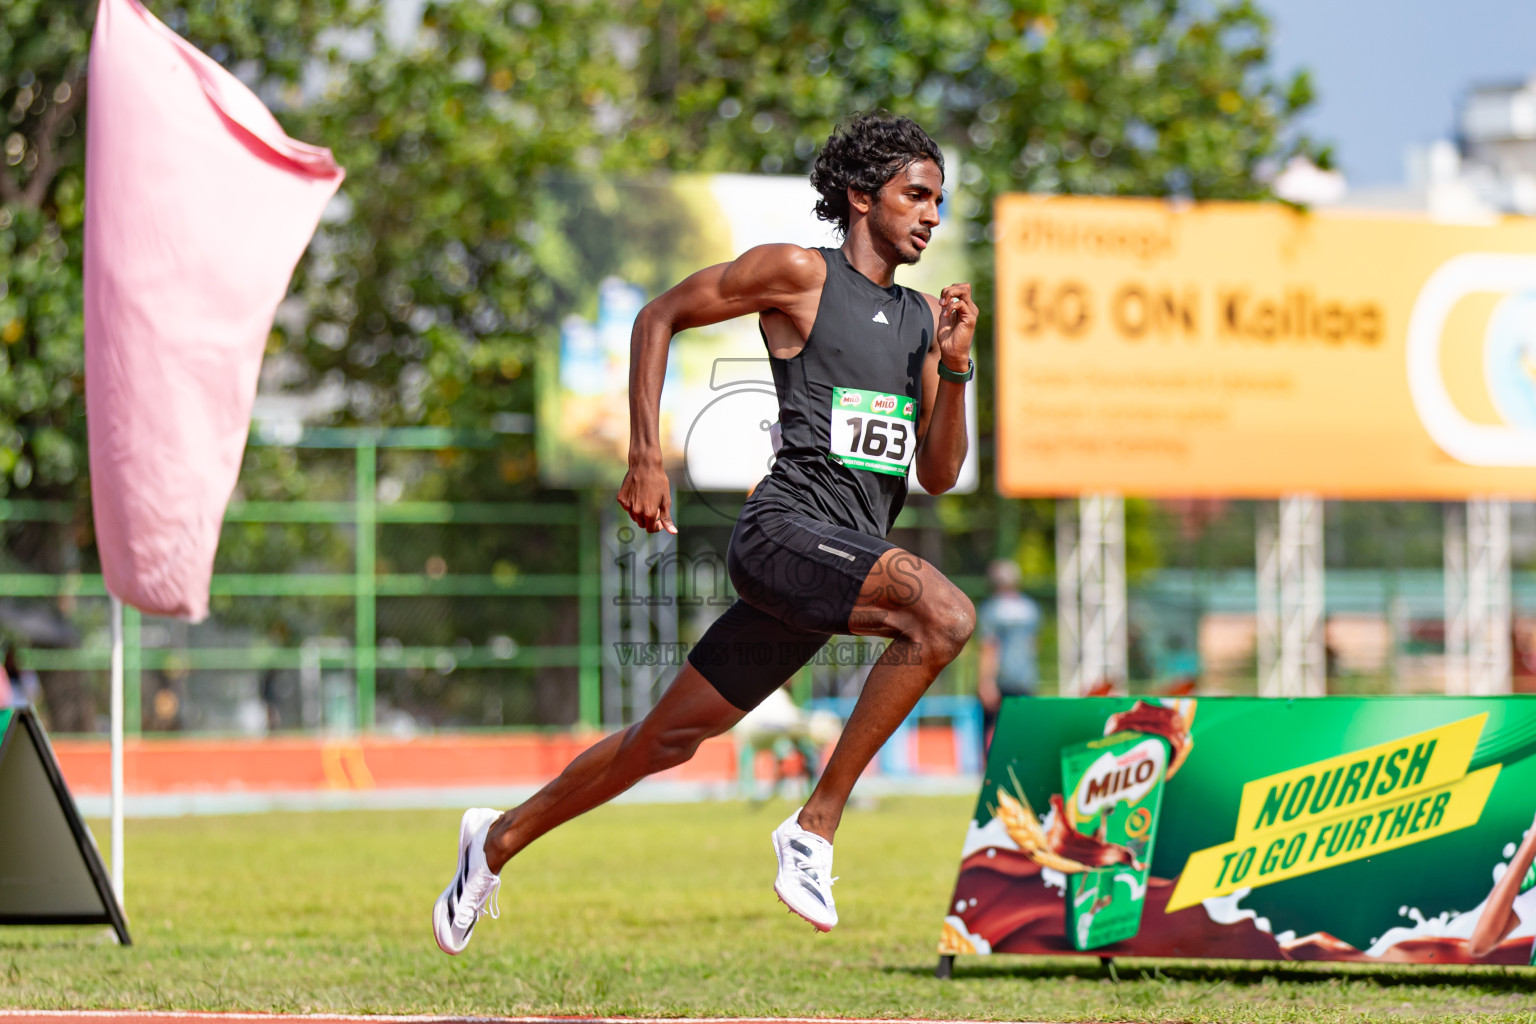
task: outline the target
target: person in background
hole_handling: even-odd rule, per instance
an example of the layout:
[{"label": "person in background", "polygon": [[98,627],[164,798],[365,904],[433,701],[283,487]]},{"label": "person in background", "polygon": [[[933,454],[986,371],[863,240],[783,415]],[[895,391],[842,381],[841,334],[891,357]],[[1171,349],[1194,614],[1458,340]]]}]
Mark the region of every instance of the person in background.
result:
[{"label": "person in background", "polygon": [[1034,696],[1038,689],[1038,670],[1036,654],[1036,638],[1040,621],[1039,609],[1034,601],[1019,591],[1021,574],[1016,562],[1000,558],[989,565],[988,575],[993,594],[979,606],[977,614],[977,634],[981,642],[977,693],[983,708],[984,744],[989,748],[1003,697],[1015,695]]},{"label": "person in background", "polygon": [[14,656],[9,648],[7,647],[3,664],[0,664],[0,708],[10,707],[14,702],[15,696],[9,673],[12,665]]},{"label": "person in background", "polygon": [[[10,704],[36,706],[41,696],[41,685],[37,672],[30,668],[20,668],[18,664],[16,648],[12,645],[6,649],[3,670],[0,670],[0,676],[8,677],[11,690]],[[0,705],[6,703],[0,699]]]},{"label": "person in background", "polygon": [[[835,743],[841,731],[841,722],[836,715],[826,711],[807,712],[795,703],[790,693],[791,683],[786,683],[743,717],[731,730],[737,749],[739,769],[738,783],[743,796],[756,802],[778,795],[781,784],[791,777],[785,769],[792,756],[797,755],[801,766],[797,776],[804,781],[806,792],[813,788],[820,773],[822,748]],[[774,777],[767,795],[760,794],[756,774],[757,755],[764,751],[771,754],[774,764]]]}]

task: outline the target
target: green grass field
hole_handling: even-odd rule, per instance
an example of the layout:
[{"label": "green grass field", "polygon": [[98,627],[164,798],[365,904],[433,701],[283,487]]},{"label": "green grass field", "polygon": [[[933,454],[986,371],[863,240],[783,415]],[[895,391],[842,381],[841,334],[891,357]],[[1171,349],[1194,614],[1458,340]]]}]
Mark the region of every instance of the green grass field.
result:
[{"label": "green grass field", "polygon": [[481,924],[467,953],[455,959],[440,954],[430,936],[429,907],[452,871],[457,812],[324,813],[128,822],[128,907],[135,946],[118,949],[100,928],[0,928],[0,1007],[495,1014],[928,1016],[1042,1020],[1245,1021],[1487,1020],[1536,1022],[1536,973],[1531,970],[1322,968],[1289,965],[1123,961],[1111,980],[1095,959],[960,958],[953,982],[934,980],[935,946],[971,801],[935,798],[890,800],[846,815],[837,845],[839,928],[825,937],[786,913],[771,893],[774,862],[768,836],[790,808],[719,804],[606,807],[548,836],[507,868],[501,895],[502,918]]}]

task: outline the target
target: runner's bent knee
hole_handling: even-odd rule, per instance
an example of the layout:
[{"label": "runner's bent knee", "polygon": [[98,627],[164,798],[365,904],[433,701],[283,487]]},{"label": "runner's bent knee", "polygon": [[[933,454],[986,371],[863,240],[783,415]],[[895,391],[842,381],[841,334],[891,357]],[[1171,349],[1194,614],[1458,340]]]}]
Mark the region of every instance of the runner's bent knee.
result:
[{"label": "runner's bent knee", "polygon": [[921,644],[925,660],[931,656],[946,664],[957,656],[974,631],[976,616],[973,604],[965,594],[946,580],[944,588],[936,593],[931,591],[915,610],[915,641]]},{"label": "runner's bent knee", "polygon": [[885,636],[925,646],[924,658],[930,652],[945,663],[954,658],[973,633],[976,620],[974,606],[966,595],[931,564],[902,549],[894,549],[881,558],[864,582],[859,603],[851,622],[855,632]]}]

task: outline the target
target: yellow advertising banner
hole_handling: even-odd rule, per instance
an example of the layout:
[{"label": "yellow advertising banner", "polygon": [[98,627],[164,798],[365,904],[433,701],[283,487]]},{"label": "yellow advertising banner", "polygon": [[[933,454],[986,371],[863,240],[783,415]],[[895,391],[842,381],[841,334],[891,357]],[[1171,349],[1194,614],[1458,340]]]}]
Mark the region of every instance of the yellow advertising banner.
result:
[{"label": "yellow advertising banner", "polygon": [[997,205],[998,489],[1011,497],[1115,491],[1152,496],[1266,497],[1307,492],[1342,498],[1456,499],[1474,495],[1536,496],[1536,220],[1510,219],[1487,225],[1446,224],[1415,216],[1302,212],[1276,204],[1176,204],[1155,200],[1009,195]]}]

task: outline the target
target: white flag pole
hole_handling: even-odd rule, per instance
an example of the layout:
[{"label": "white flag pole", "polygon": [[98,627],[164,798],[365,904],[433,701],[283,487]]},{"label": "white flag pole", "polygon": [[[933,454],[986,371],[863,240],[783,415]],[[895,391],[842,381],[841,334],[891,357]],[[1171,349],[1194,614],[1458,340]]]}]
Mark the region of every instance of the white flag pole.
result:
[{"label": "white flag pole", "polygon": [[122,602],[115,596],[111,596],[111,659],[110,692],[111,858],[112,887],[119,906],[123,907],[124,891],[124,777],[123,756],[124,734],[124,614]]}]

